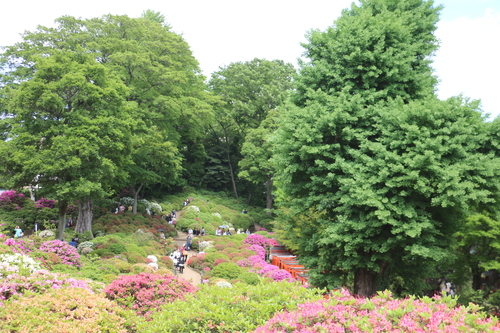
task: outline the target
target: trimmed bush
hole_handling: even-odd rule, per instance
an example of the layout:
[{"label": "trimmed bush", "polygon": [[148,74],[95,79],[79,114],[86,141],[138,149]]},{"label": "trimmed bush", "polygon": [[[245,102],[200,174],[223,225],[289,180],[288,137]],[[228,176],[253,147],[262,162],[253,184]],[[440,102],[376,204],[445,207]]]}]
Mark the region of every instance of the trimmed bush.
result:
[{"label": "trimmed bush", "polygon": [[110,284],[105,290],[106,297],[115,301],[123,307],[132,309],[138,314],[148,317],[154,311],[158,311],[161,305],[178,299],[183,300],[186,294],[195,292],[196,288],[190,285],[186,280],[170,275],[161,275],[142,273],[138,275],[121,276]]},{"label": "trimmed bush", "polygon": [[229,262],[225,262],[218,265],[213,268],[212,272],[212,276],[230,280],[235,279],[244,272],[244,269],[236,264],[237,263]]}]

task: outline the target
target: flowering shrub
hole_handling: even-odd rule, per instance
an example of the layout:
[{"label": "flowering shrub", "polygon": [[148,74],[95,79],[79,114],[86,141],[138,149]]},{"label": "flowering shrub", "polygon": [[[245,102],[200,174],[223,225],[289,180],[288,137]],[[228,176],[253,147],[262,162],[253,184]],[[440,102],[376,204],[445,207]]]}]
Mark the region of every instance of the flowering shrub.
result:
[{"label": "flowering shrub", "polygon": [[85,241],[79,244],[78,243],[77,251],[78,253],[82,253],[82,251],[84,248],[88,248],[93,249],[95,244],[94,243],[94,242],[89,241]]},{"label": "flowering shrub", "polygon": [[43,208],[54,208],[55,206],[56,201],[54,200],[47,199],[43,197],[41,199],[36,202],[36,208],[42,209]]},{"label": "flowering shrub", "polygon": [[245,244],[256,245],[258,245],[264,248],[269,245],[267,241],[269,239],[259,234],[252,234],[248,236],[244,241]]},{"label": "flowering shrub", "polygon": [[12,254],[0,254],[0,277],[14,273],[18,273],[26,275],[40,269],[40,264],[32,258],[26,255],[18,253]]},{"label": "flowering shrub", "polygon": [[79,288],[63,288],[51,290],[43,294],[30,297],[26,297],[6,302],[4,306],[0,308],[0,319],[2,332],[47,332],[56,333],[79,332],[108,332],[125,333],[135,331],[132,317],[128,311],[121,308],[113,302],[88,290]]},{"label": "flowering shrub", "polygon": [[60,257],[63,264],[77,266],[75,267],[80,267],[80,256],[75,248],[67,243],[63,241],[57,240],[43,242],[38,251],[49,253],[56,253]]},{"label": "flowering shrub", "polygon": [[201,241],[203,242],[199,242],[199,252],[204,251],[213,246],[211,243],[212,242],[206,241]]},{"label": "flowering shrub", "polygon": [[19,210],[23,207],[25,202],[27,199],[24,195],[24,194],[14,191],[15,190],[11,190],[9,191],[5,191],[0,194],[0,209],[8,211],[15,210],[13,209]]},{"label": "flowering shrub", "polygon": [[137,313],[149,317],[153,311],[158,311],[163,304],[177,300],[184,299],[186,294],[195,292],[197,289],[189,284],[186,280],[170,275],[158,275],[146,273],[142,273],[138,275],[121,276],[110,284],[104,291],[107,298],[114,300],[123,307],[132,309]]},{"label": "flowering shrub", "polygon": [[420,299],[410,298],[399,300],[394,300],[389,292],[380,293],[376,298],[355,298],[346,291],[337,291],[330,300],[322,300],[302,304],[294,311],[279,312],[264,325],[256,329],[253,333],[292,332],[429,332],[500,332],[500,325],[496,318],[487,318],[484,313],[479,312],[477,306],[463,307],[457,307],[454,299],[437,297],[432,299],[427,297]]},{"label": "flowering shrub", "polygon": [[25,254],[33,251],[33,250],[35,246],[33,240],[29,239],[20,239],[10,238],[5,240],[4,244],[9,246],[13,252],[18,253]]},{"label": "flowering shrub", "polygon": [[[292,282],[290,281],[294,280],[292,276],[288,271],[281,269],[277,269],[273,270],[266,272],[263,276],[272,278],[275,281],[281,281],[286,280]],[[276,267],[277,266],[269,265],[270,266]]]},{"label": "flowering shrub", "polygon": [[52,289],[58,289],[66,287],[87,289],[88,290],[92,290],[92,286],[98,286],[94,282],[81,280],[77,280],[68,276],[49,272],[45,270],[39,270],[27,276],[22,276],[18,274],[11,274],[4,277],[0,284],[0,301],[4,301],[15,295],[21,295],[28,291],[38,293],[42,293]]},{"label": "flowering shrub", "polygon": [[265,251],[264,247],[263,247],[259,245],[254,244],[246,248],[247,249],[254,251],[257,256],[263,260],[265,260],[265,255],[266,251]]}]

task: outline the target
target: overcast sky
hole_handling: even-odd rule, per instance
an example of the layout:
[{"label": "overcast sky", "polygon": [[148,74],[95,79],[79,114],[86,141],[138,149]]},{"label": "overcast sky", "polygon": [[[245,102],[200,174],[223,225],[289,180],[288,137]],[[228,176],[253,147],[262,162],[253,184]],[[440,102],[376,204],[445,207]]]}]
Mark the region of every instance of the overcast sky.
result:
[{"label": "overcast sky", "polygon": [[[34,30],[37,25],[52,26],[55,18],[66,15],[84,18],[99,17],[105,14],[125,14],[131,17],[139,17],[144,10],[149,9],[163,13],[175,32],[181,33],[189,44],[204,73],[208,77],[221,66],[225,66],[233,62],[250,60],[256,57],[270,60],[279,59],[296,65],[296,60],[304,52],[299,43],[305,42],[304,34],[311,29],[325,30],[339,16],[342,9],[350,6],[352,0],[311,0],[305,1],[283,0],[255,0],[251,1],[225,0],[154,0],[128,1],[89,0],[85,1],[51,0],[27,0],[18,2],[13,0],[3,3],[0,15],[0,46],[11,45],[20,39],[19,34],[27,30]],[[438,95],[443,99],[460,93],[473,99],[481,99],[483,110],[495,117],[500,114],[500,29],[500,0],[436,0],[435,3],[445,5],[436,34],[441,41],[441,47],[434,59],[434,67],[440,80]]]}]

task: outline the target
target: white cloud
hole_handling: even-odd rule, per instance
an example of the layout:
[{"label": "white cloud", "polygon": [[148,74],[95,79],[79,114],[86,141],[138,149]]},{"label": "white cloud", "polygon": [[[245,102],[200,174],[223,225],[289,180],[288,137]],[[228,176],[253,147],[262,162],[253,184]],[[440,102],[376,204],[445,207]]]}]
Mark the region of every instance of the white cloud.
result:
[{"label": "white cloud", "polygon": [[464,96],[474,99],[481,99],[483,110],[495,117],[500,114],[500,85],[498,81],[500,77],[500,44],[498,40],[500,33],[500,12],[488,8],[483,16],[474,18],[463,17],[450,21],[443,21],[438,24],[437,37],[441,39],[441,46],[435,57],[434,67],[440,80],[438,95],[443,99],[463,93]]}]

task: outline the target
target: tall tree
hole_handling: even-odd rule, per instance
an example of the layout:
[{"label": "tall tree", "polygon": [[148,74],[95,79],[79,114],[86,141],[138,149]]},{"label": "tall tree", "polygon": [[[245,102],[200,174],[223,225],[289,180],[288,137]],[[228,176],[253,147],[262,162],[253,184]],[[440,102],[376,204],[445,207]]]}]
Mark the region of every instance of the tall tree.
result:
[{"label": "tall tree", "polygon": [[[29,79],[33,72],[31,66],[33,56],[40,54],[51,54],[55,49],[76,51],[82,48],[112,72],[128,87],[127,101],[135,104],[137,109],[134,117],[137,123],[133,132],[135,143],[144,142],[143,137],[155,137],[156,148],[169,149],[163,155],[176,156],[168,161],[156,161],[154,166],[144,162],[144,151],[153,151],[145,146],[154,143],[146,141],[143,146],[134,145],[135,154],[129,155],[132,159],[129,164],[135,167],[125,169],[129,177],[128,186],[145,186],[155,179],[164,181],[163,185],[168,185],[172,182],[184,183],[178,176],[182,173],[189,173],[178,167],[177,160],[189,156],[191,162],[197,158],[203,161],[204,154],[198,150],[206,132],[206,124],[212,120],[211,96],[205,89],[204,78],[199,72],[198,62],[194,59],[188,45],[181,36],[172,32],[159,13],[146,11],[141,18],[135,19],[124,16],[106,15],[101,18],[83,20],[67,16],[57,19],[55,29],[39,26],[35,32],[26,32],[23,36],[24,41],[6,50],[3,58],[9,60],[14,69],[11,76],[18,80]],[[124,184],[116,179],[107,178],[111,184]],[[144,172],[136,172],[139,164]],[[191,151],[193,146],[197,147],[195,154]],[[187,171],[190,166],[183,166]]]},{"label": "tall tree", "polygon": [[292,65],[279,60],[272,61],[256,58],[250,61],[233,63],[212,74],[209,84],[213,92],[222,97],[225,104],[215,108],[215,124],[211,128],[213,142],[218,145],[224,153],[224,158],[227,164],[233,192],[238,198],[237,174],[236,167],[241,157],[240,151],[246,135],[250,129],[256,129],[266,117],[269,111],[276,109],[287,98],[292,86],[292,77],[296,72]]},{"label": "tall tree", "polygon": [[274,170],[271,161],[273,150],[269,138],[276,129],[276,120],[279,115],[279,110],[271,110],[258,128],[252,129],[248,131],[244,142],[241,151],[243,158],[239,161],[240,172],[238,176],[248,180],[256,184],[265,184],[266,206],[267,213],[270,214],[273,207],[274,198],[273,191],[273,184]]},{"label": "tall tree", "polygon": [[[129,116],[125,99],[127,88],[91,56],[84,52],[60,51],[53,51],[51,56],[33,58],[33,77],[8,92],[7,105],[8,118],[3,120],[8,122],[11,127],[8,133],[8,140],[0,147],[4,165],[3,173],[9,175],[5,182],[12,187],[38,185],[40,194],[48,193],[58,200],[59,210],[58,238],[62,240],[65,224],[65,216],[68,203],[75,200],[88,203],[89,199],[103,197],[108,189],[104,180],[118,175],[130,151],[130,137],[133,121]],[[81,225],[78,232],[91,231],[90,225]]]},{"label": "tall tree", "polygon": [[277,134],[273,138],[279,190],[283,207],[290,210],[283,228],[291,241],[295,243],[305,264],[312,269],[310,274],[313,284],[332,288],[353,278],[355,294],[370,296],[378,289],[404,282],[400,292],[422,293],[424,277],[435,262],[447,254],[447,246],[459,220],[471,204],[493,201],[497,188],[498,159],[481,150],[486,140],[484,121],[476,104],[454,99],[445,102],[439,101],[433,94],[435,81],[428,58],[438,45],[433,34],[439,11],[431,1],[413,0],[362,0],[359,6],[353,5],[325,32],[314,31],[309,36],[309,44],[305,45],[310,62],[303,65],[293,100],[296,104],[284,112]]}]

